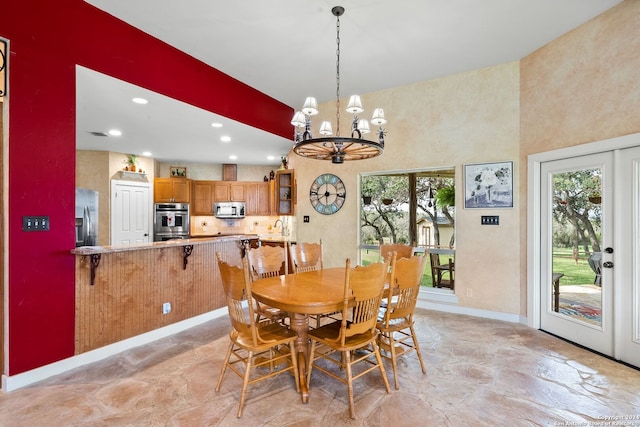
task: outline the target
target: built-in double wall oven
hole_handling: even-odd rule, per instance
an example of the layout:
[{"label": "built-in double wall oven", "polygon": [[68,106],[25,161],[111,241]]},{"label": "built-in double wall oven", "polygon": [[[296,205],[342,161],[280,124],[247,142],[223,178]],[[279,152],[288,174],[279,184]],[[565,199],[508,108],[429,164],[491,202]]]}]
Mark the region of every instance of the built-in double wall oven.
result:
[{"label": "built-in double wall oven", "polygon": [[190,215],[188,203],[156,203],[154,206],[154,241],[163,241],[175,239],[188,239],[190,232]]}]

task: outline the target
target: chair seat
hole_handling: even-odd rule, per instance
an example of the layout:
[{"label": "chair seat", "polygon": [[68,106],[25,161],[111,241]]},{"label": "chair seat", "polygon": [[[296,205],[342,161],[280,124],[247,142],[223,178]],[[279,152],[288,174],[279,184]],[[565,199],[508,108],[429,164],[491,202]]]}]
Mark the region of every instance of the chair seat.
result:
[{"label": "chair seat", "polygon": [[337,351],[349,351],[360,348],[375,340],[378,334],[377,332],[360,334],[348,337],[345,340],[345,345],[341,346],[336,340],[339,335],[341,326],[341,322],[335,322],[310,331],[309,334],[315,340],[331,347]]},{"label": "chair seat", "polygon": [[236,330],[232,330],[230,333],[231,340],[239,346],[245,349],[253,351],[261,351],[277,345],[286,344],[296,337],[296,333],[278,323],[270,323],[258,328],[260,338],[263,342],[262,344],[254,345],[252,336],[250,332],[240,332]]}]

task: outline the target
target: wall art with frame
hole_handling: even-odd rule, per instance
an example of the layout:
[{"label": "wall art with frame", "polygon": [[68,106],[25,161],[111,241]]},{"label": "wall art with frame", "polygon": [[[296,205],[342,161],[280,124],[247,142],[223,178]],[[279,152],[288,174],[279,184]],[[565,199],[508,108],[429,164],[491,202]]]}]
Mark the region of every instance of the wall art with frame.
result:
[{"label": "wall art with frame", "polygon": [[174,178],[186,178],[187,174],[187,169],[186,167],[176,166],[170,166],[170,176]]},{"label": "wall art with frame", "polygon": [[474,164],[470,164],[464,165],[464,177],[465,199],[464,208],[509,208],[513,207],[513,161],[502,162]]}]

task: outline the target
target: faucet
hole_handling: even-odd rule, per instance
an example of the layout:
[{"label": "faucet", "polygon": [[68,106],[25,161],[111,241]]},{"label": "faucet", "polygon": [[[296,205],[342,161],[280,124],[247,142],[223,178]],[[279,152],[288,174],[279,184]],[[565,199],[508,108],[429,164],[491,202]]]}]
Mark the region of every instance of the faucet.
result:
[{"label": "faucet", "polygon": [[281,236],[284,236],[285,234],[285,229],[283,221],[281,219],[277,219],[274,224],[273,227],[276,228],[278,223],[279,222],[280,222],[281,228]]}]

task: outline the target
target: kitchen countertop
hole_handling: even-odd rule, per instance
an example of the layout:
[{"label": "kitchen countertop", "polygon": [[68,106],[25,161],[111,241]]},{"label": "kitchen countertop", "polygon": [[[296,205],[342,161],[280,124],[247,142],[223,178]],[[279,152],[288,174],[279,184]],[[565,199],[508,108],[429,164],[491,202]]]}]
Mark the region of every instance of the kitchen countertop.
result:
[{"label": "kitchen countertop", "polygon": [[124,252],[128,251],[153,249],[203,244],[215,241],[221,242],[245,239],[256,239],[259,237],[254,234],[244,234],[222,235],[217,234],[209,236],[194,236],[193,238],[143,243],[127,245],[97,246],[88,246],[78,247],[71,250],[72,254],[82,256],[109,253]]}]

